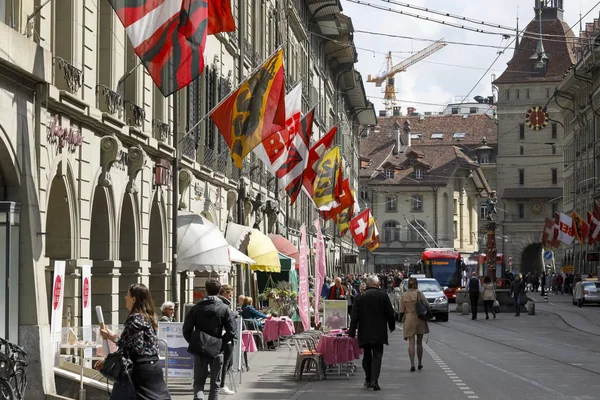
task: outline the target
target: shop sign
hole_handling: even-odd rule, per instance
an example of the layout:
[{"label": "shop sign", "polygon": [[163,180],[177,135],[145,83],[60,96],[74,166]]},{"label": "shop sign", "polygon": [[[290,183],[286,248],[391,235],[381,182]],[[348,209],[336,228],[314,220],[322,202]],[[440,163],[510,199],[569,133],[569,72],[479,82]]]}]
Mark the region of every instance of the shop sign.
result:
[{"label": "shop sign", "polygon": [[162,159],[158,159],[155,165],[155,186],[169,186],[171,181],[171,166],[168,160]]},{"label": "shop sign", "polygon": [[55,139],[57,142],[60,148],[66,148],[70,151],[75,151],[76,147],[81,147],[83,140],[82,134],[80,131],[76,130],[71,127],[66,128],[62,127],[59,123],[59,116],[55,114],[53,121],[51,122],[49,135],[51,139]]}]

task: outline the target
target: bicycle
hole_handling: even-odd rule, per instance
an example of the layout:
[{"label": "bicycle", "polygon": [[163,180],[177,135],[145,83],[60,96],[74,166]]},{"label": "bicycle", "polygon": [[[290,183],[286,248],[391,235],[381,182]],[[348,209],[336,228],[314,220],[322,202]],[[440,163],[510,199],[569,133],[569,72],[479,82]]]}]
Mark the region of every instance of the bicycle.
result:
[{"label": "bicycle", "polygon": [[0,400],[23,400],[27,382],[25,368],[28,364],[26,360],[27,352],[21,347],[9,342],[4,339],[0,338],[0,351],[3,347],[4,351],[0,353]]}]

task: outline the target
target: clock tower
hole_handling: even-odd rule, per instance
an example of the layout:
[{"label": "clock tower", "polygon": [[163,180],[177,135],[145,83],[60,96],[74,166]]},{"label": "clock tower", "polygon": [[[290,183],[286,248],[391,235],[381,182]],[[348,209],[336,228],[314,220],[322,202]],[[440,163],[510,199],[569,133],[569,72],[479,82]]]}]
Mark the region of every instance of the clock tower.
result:
[{"label": "clock tower", "polygon": [[571,43],[564,39],[575,36],[563,18],[563,0],[535,0],[533,14],[523,36],[517,43],[513,56],[506,69],[494,83],[498,91],[497,109],[498,127],[497,187],[499,200],[497,220],[498,224],[498,252],[504,254],[504,260],[512,256],[514,269],[523,272],[541,272],[542,266],[541,228],[546,217],[553,218],[555,211],[562,211],[563,179],[563,126],[562,117],[554,95],[555,88],[561,81],[565,73],[576,60]]}]

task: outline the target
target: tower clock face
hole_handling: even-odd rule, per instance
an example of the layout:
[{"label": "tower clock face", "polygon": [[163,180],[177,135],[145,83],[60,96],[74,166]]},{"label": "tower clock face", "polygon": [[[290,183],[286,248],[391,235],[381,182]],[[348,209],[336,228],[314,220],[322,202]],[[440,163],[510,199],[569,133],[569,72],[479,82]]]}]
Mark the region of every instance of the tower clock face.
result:
[{"label": "tower clock face", "polygon": [[548,115],[540,106],[536,106],[531,108],[527,111],[526,118],[526,124],[529,128],[533,130],[538,131],[544,128],[548,125]]}]

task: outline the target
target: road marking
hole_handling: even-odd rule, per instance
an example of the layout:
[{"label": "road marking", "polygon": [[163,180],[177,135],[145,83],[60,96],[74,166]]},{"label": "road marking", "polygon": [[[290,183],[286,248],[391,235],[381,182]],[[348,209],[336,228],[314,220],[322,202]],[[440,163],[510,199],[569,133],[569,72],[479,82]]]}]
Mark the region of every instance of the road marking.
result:
[{"label": "road marking", "polygon": [[428,345],[424,345],[424,347],[434,361],[435,360],[438,365],[456,385],[458,389],[460,389],[467,398],[472,399],[480,399],[471,388],[467,386],[459,376],[455,373],[452,370]]}]

